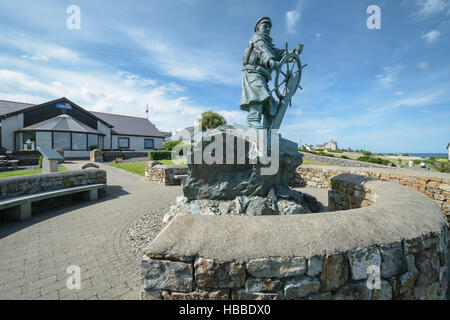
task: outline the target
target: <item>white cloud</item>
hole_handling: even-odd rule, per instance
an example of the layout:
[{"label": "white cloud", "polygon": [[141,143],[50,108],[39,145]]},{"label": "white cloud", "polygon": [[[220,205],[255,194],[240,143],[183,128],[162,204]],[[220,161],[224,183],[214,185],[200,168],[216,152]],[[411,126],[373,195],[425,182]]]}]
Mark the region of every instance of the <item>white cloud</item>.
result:
[{"label": "white cloud", "polygon": [[158,69],[159,72],[176,78],[193,81],[201,81],[216,82],[231,85],[240,85],[241,60],[240,56],[234,59],[220,52],[214,51],[210,51],[204,48],[192,47],[186,47],[167,40],[159,40],[159,38],[163,38],[154,33],[150,33],[139,29],[124,29],[120,31],[130,38],[133,42],[146,50],[150,55],[147,62]]},{"label": "white cloud", "polygon": [[437,30],[432,30],[422,35],[421,38],[425,40],[428,44],[430,44],[438,40],[441,34],[441,32]]},{"label": "white cloud", "polygon": [[398,66],[390,66],[386,67],[383,69],[383,73],[376,75],[380,84],[385,87],[390,88],[394,82],[398,81],[397,77],[401,70],[403,70],[405,67],[401,65],[396,65]]},{"label": "white cloud", "polygon": [[399,99],[390,104],[380,107],[372,109],[376,112],[383,112],[389,110],[396,109],[400,107],[419,107],[426,106],[434,104],[438,102],[438,98],[444,91],[435,91],[437,92],[417,94],[413,96],[406,98]]},{"label": "white cloud", "polygon": [[417,66],[420,69],[424,69],[422,70],[428,69],[429,65],[428,62],[424,61],[422,61],[418,63]]},{"label": "white cloud", "polygon": [[129,78],[136,78],[128,73],[112,74],[102,71],[103,76],[99,79],[98,74],[99,70],[94,70],[87,72],[80,72],[34,65],[30,62],[23,72],[9,69],[0,69],[0,98],[4,99],[38,104],[64,96],[88,110],[145,117],[145,109],[147,100],[153,111],[150,115],[150,119],[160,130],[169,131],[175,128],[191,126],[201,113],[212,108],[192,104],[184,93],[184,88],[174,83],[166,83],[155,86],[143,86],[136,80],[130,82]]},{"label": "white cloud", "polygon": [[394,94],[398,96],[401,96],[405,93],[402,91],[398,91],[394,93]]},{"label": "white cloud", "polygon": [[296,11],[288,11],[286,14],[286,23],[287,31],[290,33],[295,33],[296,31],[296,25],[299,20],[301,15],[300,12]]},{"label": "white cloud", "polygon": [[292,33],[292,34],[296,33],[296,29],[297,25],[301,18],[301,17],[306,5],[306,0],[298,0],[296,9],[286,12],[285,16],[286,22],[286,28],[288,33]]},{"label": "white cloud", "polygon": [[79,55],[72,50],[57,45],[53,43],[45,42],[25,34],[9,33],[0,34],[0,38],[2,45],[22,52],[23,53],[19,56],[24,59],[47,61],[54,60],[61,60],[71,62],[75,62],[79,60]]},{"label": "white cloud", "polygon": [[437,13],[446,11],[446,9],[450,7],[450,3],[446,0],[418,0],[416,4],[420,7],[419,11],[415,13],[416,16],[421,18],[425,18]]}]

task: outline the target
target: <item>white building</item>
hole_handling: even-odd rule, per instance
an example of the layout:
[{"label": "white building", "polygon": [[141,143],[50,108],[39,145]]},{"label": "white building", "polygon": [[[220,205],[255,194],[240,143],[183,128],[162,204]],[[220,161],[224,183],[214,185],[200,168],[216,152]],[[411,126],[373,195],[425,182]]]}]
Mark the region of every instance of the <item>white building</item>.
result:
[{"label": "white building", "polygon": [[10,151],[21,150],[35,150],[39,147],[50,149],[63,149],[65,158],[88,158],[91,149],[96,148],[104,150],[117,150],[146,151],[154,149],[161,149],[164,136],[151,122],[144,118],[87,111],[64,97],[59,99],[36,105],[31,104],[0,100],[0,146]]},{"label": "white building", "polygon": [[316,145],[316,149],[334,150],[336,150],[338,149],[337,142],[333,140],[330,141],[323,144]]}]

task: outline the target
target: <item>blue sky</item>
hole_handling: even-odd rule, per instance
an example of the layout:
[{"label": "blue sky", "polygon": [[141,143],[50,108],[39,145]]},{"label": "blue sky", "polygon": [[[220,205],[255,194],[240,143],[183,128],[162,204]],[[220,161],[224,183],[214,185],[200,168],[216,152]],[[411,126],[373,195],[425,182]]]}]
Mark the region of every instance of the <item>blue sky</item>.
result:
[{"label": "blue sky", "polygon": [[[0,99],[38,103],[65,96],[86,109],[145,117],[145,106],[148,100],[151,107],[150,119],[159,129],[168,131],[192,125],[202,112],[211,109],[224,115],[229,123],[245,123],[246,113],[239,110],[241,83],[242,54],[253,32],[254,23],[260,17],[268,14],[273,20],[272,36],[276,45],[283,48],[287,41],[290,48],[303,43],[302,62],[308,64],[301,79],[304,90],[297,93],[282,125],[283,136],[300,143],[316,144],[335,139],[340,147],[363,148],[376,152],[444,152],[450,137],[450,0],[370,0],[327,1],[323,0],[268,1],[208,0],[122,1],[42,1],[0,0]],[[73,4],[81,8],[81,30],[70,30],[66,27],[67,7]],[[378,5],[381,9],[381,30],[369,30],[366,25],[368,5]]]}]

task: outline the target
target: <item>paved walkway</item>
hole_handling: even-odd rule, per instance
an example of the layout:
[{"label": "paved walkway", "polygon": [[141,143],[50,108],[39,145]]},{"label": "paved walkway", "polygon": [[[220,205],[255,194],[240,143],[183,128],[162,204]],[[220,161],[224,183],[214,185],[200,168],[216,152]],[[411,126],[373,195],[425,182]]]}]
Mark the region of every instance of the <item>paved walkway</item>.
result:
[{"label": "paved walkway", "polygon": [[[126,239],[128,227],[140,216],[152,209],[174,201],[177,196],[182,194],[182,187],[167,187],[146,182],[139,176],[101,164],[101,168],[107,171],[108,190],[106,195],[97,201],[78,204],[33,215],[32,219],[21,222],[0,222],[0,299],[137,299],[141,287],[140,268],[140,258],[132,253],[127,247]],[[65,272],[70,265],[80,266],[81,272],[81,290],[69,290],[65,284],[70,275]],[[70,170],[79,168],[83,162],[76,162],[65,165]]]}]

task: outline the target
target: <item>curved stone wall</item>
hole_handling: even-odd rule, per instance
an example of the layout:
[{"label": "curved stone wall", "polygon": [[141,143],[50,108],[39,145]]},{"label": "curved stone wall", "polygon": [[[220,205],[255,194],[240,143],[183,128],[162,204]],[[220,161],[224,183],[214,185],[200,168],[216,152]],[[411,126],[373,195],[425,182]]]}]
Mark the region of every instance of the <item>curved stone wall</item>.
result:
[{"label": "curved stone wall", "polygon": [[141,299],[375,299],[444,299],[447,277],[446,249],[448,224],[440,209],[427,197],[398,184],[372,180],[366,177],[345,174],[332,178],[332,205],[343,209],[364,206],[360,208],[343,211],[287,216],[204,216],[187,214],[179,215],[163,230],[151,244],[142,260],[141,266],[144,288]]},{"label": "curved stone wall", "polygon": [[434,201],[447,216],[450,221],[450,174],[426,171],[424,170],[413,170],[393,168],[367,168],[345,167],[337,167],[309,165],[301,165],[296,170],[296,174],[290,182],[291,186],[309,186],[319,188],[331,189],[331,178],[336,175],[344,173],[349,173],[386,181],[393,182],[404,185],[425,195]]},{"label": "curved stone wall", "polygon": [[378,168],[391,168],[388,166],[380,165],[378,164],[365,162],[349,159],[345,159],[337,157],[333,157],[321,156],[313,154],[306,152],[301,152],[303,155],[303,160],[313,161],[325,163],[332,165],[348,167],[355,167]]}]

